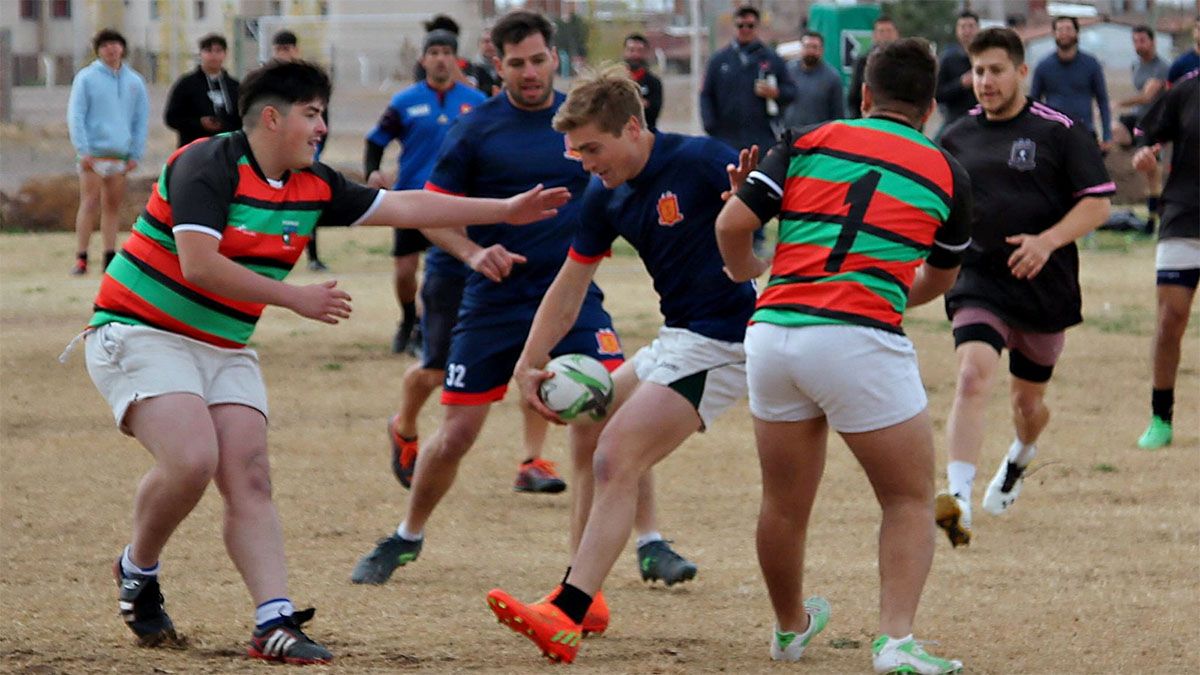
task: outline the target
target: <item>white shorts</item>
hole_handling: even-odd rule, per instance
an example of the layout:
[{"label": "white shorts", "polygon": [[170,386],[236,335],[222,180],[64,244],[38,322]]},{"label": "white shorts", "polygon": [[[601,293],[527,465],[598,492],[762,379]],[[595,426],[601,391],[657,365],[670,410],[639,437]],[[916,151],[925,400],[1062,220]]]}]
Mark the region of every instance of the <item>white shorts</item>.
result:
[{"label": "white shorts", "polygon": [[1156,270],[1186,270],[1200,268],[1200,239],[1190,238],[1169,238],[1158,241],[1156,248]]},{"label": "white shorts", "polygon": [[685,329],[661,327],[657,338],[633,356],[632,363],[639,380],[663,385],[681,394],[697,409],[704,430],[719,416],[747,393],[745,355],[742,344],[716,340]]},{"label": "white shorts", "polygon": [[840,433],[861,433],[885,428],[910,419],[926,408],[927,400],[912,342],[905,336],[872,328],[848,325],[825,325],[794,327],[757,323],[748,328],[745,344],[751,413],[757,418],[769,422],[795,422],[826,416],[831,427]]},{"label": "white shorts", "polygon": [[[92,164],[92,171],[100,177],[107,177],[126,174],[127,162],[123,159],[94,158]],[[84,169],[80,163],[77,163],[77,172],[82,173]]]},{"label": "white shorts", "polygon": [[86,338],[86,363],[89,374],[103,397],[108,401],[119,429],[126,434],[131,433],[123,421],[130,406],[138,401],[170,393],[191,393],[201,397],[210,406],[221,404],[241,404],[255,409],[268,416],[267,398],[257,354],[250,348],[233,349],[221,348],[176,334],[149,327],[110,323],[96,329]]}]

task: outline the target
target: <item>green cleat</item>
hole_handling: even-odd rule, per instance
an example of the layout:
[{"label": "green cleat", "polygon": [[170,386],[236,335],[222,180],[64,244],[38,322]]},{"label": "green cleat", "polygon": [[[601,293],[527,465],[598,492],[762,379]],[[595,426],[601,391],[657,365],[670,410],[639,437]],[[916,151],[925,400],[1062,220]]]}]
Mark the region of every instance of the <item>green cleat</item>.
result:
[{"label": "green cleat", "polygon": [[827,624],[830,616],[831,609],[828,601],[821,597],[815,596],[804,601],[804,608],[810,619],[808,628],[802,633],[780,631],[777,625],[773,632],[770,653],[772,659],[778,661],[798,661],[813,638],[823,630]]},{"label": "green cleat", "polygon": [[1145,431],[1139,439],[1137,444],[1140,449],[1147,450],[1156,450],[1171,444],[1173,436],[1172,424],[1155,415],[1151,420]]},{"label": "green cleat", "polygon": [[902,640],[894,639],[882,634],[874,642],[872,646],[874,671],[879,674],[890,673],[909,673],[919,675],[945,675],[961,672],[963,666],[960,661],[939,658],[927,653],[919,642],[910,636]]}]

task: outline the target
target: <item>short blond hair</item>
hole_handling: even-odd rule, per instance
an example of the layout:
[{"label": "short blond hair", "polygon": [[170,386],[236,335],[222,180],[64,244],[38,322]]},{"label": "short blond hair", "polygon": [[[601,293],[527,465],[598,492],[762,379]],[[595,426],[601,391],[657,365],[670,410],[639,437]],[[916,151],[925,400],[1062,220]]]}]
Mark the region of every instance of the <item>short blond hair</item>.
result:
[{"label": "short blond hair", "polygon": [[635,117],[643,130],[646,126],[641,90],[622,63],[602,67],[599,71],[582,74],[576,79],[566,99],[553,118],[553,128],[562,134],[593,122],[599,130],[619,137],[630,117]]}]

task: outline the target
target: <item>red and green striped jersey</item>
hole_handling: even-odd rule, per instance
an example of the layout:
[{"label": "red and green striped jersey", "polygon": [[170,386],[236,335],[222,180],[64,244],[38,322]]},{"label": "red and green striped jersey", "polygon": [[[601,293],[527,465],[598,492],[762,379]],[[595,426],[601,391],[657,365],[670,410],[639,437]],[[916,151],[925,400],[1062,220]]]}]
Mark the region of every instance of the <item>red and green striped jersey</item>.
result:
[{"label": "red and green striped jersey", "polygon": [[290,272],[317,226],[352,225],[367,217],[376,206],[383,192],[353,183],[320,162],[307,169],[287,173],[280,182],[266,179],[255,161],[243,131],[195,141],[172,154],[163,169],[146,206],[134,225],[130,237],[104,274],[89,325],[98,326],[113,322],[151,326],[221,347],[238,348],[247,344],[266,305],[230,299],[197,286],[183,278],[174,233],[181,231],[203,232],[220,239],[218,251],[238,264],[266,277],[281,281]]},{"label": "red and green striped jersey", "polygon": [[891,118],[875,118],[830,122],[787,133],[737,193],[763,222],[779,217],[779,239],[768,284],[759,297],[752,321],[788,326],[827,324],[855,324],[900,333],[902,316],[918,266],[924,261],[941,268],[956,267],[969,243],[970,189],[968,177],[958,163],[915,129]]}]

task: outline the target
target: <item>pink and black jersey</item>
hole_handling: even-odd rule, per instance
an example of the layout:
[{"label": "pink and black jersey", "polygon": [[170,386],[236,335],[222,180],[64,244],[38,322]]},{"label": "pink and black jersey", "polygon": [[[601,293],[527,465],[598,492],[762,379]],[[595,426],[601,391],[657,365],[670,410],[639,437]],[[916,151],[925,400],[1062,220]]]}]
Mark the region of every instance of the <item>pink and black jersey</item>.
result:
[{"label": "pink and black jersey", "polygon": [[146,207],[133,226],[132,234],[104,274],[89,325],[98,326],[113,322],[151,326],[222,347],[242,348],[249,340],[265,305],[227,298],[194,285],[183,278],[174,235],[180,231],[200,231],[220,239],[219,252],[244,267],[269,278],[282,280],[291,270],[317,226],[352,225],[362,220],[376,207],[384,192],[347,181],[341,174],[320,163],[301,171],[288,172],[281,181],[268,181],[259,169],[243,131],[195,141],[171,154],[155,185]]},{"label": "pink and black jersey", "polygon": [[1110,197],[1115,191],[1093,136],[1066,115],[1031,99],[1019,114],[1009,120],[989,121],[978,106],[942,134],[941,145],[964,166],[971,178],[974,206],[972,225],[973,243],[964,256],[963,268],[953,289],[945,295],[950,314],[963,306],[987,308],[1017,328],[1034,332],[1057,332],[1082,321],[1077,249],[1074,242],[1055,251],[1037,276],[1023,280],[1013,277],[1007,261],[1016,247],[1004,241],[1009,235],[1041,233],[1058,223],[1083,197]]}]

